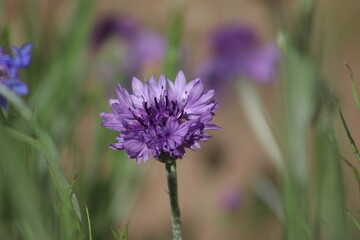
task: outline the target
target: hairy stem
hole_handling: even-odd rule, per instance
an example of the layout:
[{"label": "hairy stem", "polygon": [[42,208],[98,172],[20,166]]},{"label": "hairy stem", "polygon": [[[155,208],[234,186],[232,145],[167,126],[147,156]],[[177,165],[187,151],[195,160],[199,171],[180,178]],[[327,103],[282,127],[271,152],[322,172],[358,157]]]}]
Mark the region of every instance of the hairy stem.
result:
[{"label": "hairy stem", "polygon": [[178,202],[177,185],[177,183],[176,161],[170,158],[165,161],[165,162],[169,192],[170,201],[172,214],[172,227],[173,239],[176,240],[180,240],[182,239],[181,234],[181,228],[180,211]]}]

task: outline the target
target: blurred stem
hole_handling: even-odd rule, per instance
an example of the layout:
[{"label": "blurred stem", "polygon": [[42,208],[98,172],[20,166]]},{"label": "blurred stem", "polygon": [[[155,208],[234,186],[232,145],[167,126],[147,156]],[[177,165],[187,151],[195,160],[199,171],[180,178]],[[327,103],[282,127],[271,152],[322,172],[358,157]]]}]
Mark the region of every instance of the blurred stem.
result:
[{"label": "blurred stem", "polygon": [[9,27],[5,26],[4,28],[0,28],[1,32],[0,39],[0,43],[1,47],[7,51],[10,46],[10,31]]},{"label": "blurred stem", "polygon": [[311,230],[309,225],[310,205],[308,198],[309,169],[308,164],[309,151],[307,134],[310,128],[313,119],[315,96],[315,88],[318,77],[318,73],[314,67],[313,61],[304,51],[300,51],[299,46],[285,35],[279,35],[279,46],[282,51],[284,67],[282,68],[283,78],[284,107],[285,111],[284,118],[285,122],[284,127],[284,143],[286,160],[286,171],[282,173],[284,192],[284,213],[285,217],[284,228],[284,239],[298,240],[311,239]]},{"label": "blurred stem", "polygon": [[327,180],[333,192],[332,197],[332,204],[330,207],[332,214],[329,219],[336,219],[333,224],[333,233],[334,239],[350,239],[349,235],[349,231],[347,226],[345,206],[346,204],[346,196],[345,192],[344,181],[341,164],[339,157],[338,145],[334,131],[332,128],[329,132],[330,148],[332,155],[333,156],[328,158],[330,165],[331,169],[330,176]]},{"label": "blurred stem", "polygon": [[166,167],[167,177],[167,182],[168,184],[170,201],[172,214],[172,227],[173,239],[176,240],[180,240],[182,239],[181,234],[181,228],[180,211],[178,202],[177,185],[177,177],[176,164],[176,160],[172,158],[167,157],[167,159],[163,159]]},{"label": "blurred stem", "polygon": [[181,60],[181,38],[183,27],[183,17],[182,10],[178,8],[176,8],[173,13],[173,17],[169,26],[168,34],[167,51],[166,55],[165,62],[164,72],[167,77],[171,79],[174,79],[179,69]]},{"label": "blurred stem", "polygon": [[304,195],[305,191],[301,182],[299,182],[297,178],[290,173],[292,172],[283,172],[284,192],[284,215],[285,219],[284,224],[285,226],[284,231],[285,239],[298,240],[309,239],[309,228],[306,219],[307,212],[303,209],[306,209],[306,203]]},{"label": "blurred stem", "polygon": [[270,157],[274,164],[280,171],[284,171],[284,159],[278,143],[266,117],[266,114],[260,97],[257,92],[255,85],[250,80],[244,79],[240,79],[236,82],[236,86],[238,93],[239,101],[243,108],[245,115],[257,138],[259,142],[263,147]]}]

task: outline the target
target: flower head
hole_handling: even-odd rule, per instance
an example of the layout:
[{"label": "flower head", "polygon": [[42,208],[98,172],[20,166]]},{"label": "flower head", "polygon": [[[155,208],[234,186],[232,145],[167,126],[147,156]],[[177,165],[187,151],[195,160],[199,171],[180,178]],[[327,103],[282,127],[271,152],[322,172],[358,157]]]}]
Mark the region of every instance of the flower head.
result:
[{"label": "flower head", "polygon": [[[32,48],[32,44],[28,43],[19,48],[13,46],[9,54],[5,48],[0,47],[0,84],[2,84],[11,90],[16,94],[20,96],[28,94],[28,89],[27,85],[20,80],[18,73],[20,69],[28,67],[31,61],[31,56],[30,52]],[[0,107],[6,107],[7,102],[4,98],[0,96]]]},{"label": "flower head", "polygon": [[203,130],[214,130],[220,128],[211,122],[215,112],[219,105],[213,101],[214,91],[204,92],[203,85],[200,79],[196,79],[186,83],[184,74],[180,71],[177,76],[174,83],[168,79],[163,75],[157,80],[152,76],[149,81],[143,82],[136,78],[132,78],[132,86],[133,94],[129,94],[127,90],[123,88],[119,85],[116,90],[117,98],[109,101],[112,113],[101,113],[102,120],[102,125],[107,128],[120,132],[116,139],[118,142],[110,146],[114,149],[125,150],[128,154],[129,158],[135,158],[138,163],[145,162],[152,156],[159,160],[162,155],[172,158],[182,158],[185,153],[185,148],[196,150],[200,148],[199,142],[205,141],[211,137]]},{"label": "flower head", "polygon": [[245,26],[233,25],[227,25],[216,30],[211,37],[210,47],[212,52],[212,57],[199,67],[198,74],[208,80],[209,85],[212,87],[217,88],[224,84],[228,83],[239,77],[248,77],[259,83],[269,83],[274,79],[276,71],[276,65],[279,59],[279,53],[274,43],[264,44],[260,42],[253,29]]}]

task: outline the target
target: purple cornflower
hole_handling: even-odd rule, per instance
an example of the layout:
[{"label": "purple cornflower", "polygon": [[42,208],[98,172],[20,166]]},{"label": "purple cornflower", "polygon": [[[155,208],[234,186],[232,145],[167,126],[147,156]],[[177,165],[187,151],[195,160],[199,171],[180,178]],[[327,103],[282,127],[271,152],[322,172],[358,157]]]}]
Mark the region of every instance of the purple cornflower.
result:
[{"label": "purple cornflower", "polygon": [[[32,43],[25,43],[22,47],[18,48],[13,46],[10,53],[7,52],[5,48],[0,47],[0,84],[2,84],[8,88],[16,94],[20,96],[28,94],[28,88],[26,84],[19,79],[18,73],[19,69],[28,67],[31,61],[31,56],[30,52],[32,48]],[[5,108],[7,103],[5,99],[0,95],[0,107]]]},{"label": "purple cornflower", "polygon": [[161,63],[165,57],[166,49],[166,41],[162,36],[156,33],[142,27],[134,19],[123,17],[107,17],[99,21],[94,30],[92,38],[92,46],[96,51],[108,39],[112,37],[117,37],[124,41],[125,49],[124,60],[121,66],[122,73],[128,77],[135,75],[145,68]]},{"label": "purple cornflower", "polygon": [[250,78],[259,83],[269,83],[275,78],[276,70],[276,65],[279,59],[279,54],[275,44],[271,43],[267,44],[262,44],[259,40],[254,31],[250,27],[234,25],[227,25],[217,30],[212,34],[210,46],[212,53],[211,58],[201,65],[198,69],[198,74],[203,78],[208,80],[208,84],[213,88],[217,88],[224,84],[227,84],[233,80],[240,77],[245,77]]},{"label": "purple cornflower", "polygon": [[138,163],[145,162],[152,156],[159,160],[163,156],[175,159],[182,158],[185,153],[185,148],[196,150],[200,148],[199,142],[208,140],[211,137],[203,130],[215,130],[220,128],[211,122],[218,105],[213,99],[214,91],[204,92],[203,85],[200,79],[196,79],[187,83],[184,74],[180,71],[177,76],[174,83],[168,79],[162,74],[158,80],[153,77],[143,83],[135,77],[132,80],[132,86],[133,94],[129,94],[127,90],[123,88],[119,85],[116,90],[117,99],[111,99],[109,103],[112,109],[112,113],[101,113],[102,120],[102,125],[107,128],[120,132],[116,139],[118,142],[110,146],[114,149],[121,150],[125,150],[130,158],[135,158]]}]

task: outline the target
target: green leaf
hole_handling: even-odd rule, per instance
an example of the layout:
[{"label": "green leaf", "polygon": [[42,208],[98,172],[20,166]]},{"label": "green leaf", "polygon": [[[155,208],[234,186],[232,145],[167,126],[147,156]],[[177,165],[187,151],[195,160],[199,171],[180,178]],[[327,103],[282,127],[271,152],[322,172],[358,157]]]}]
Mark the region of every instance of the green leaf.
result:
[{"label": "green leaf", "polygon": [[38,140],[31,137],[18,131],[8,127],[5,127],[4,130],[12,137],[17,140],[27,144],[33,147],[43,154],[46,155],[46,149],[44,149],[44,146]]},{"label": "green leaf", "polygon": [[[37,138],[37,140],[23,134],[14,130],[6,129],[11,135],[17,139],[29,144],[42,152],[46,157],[50,173],[54,181],[56,187],[59,194],[69,193],[70,186],[62,172],[58,163],[59,162],[58,155],[55,145],[49,135],[45,131],[40,128],[33,118],[33,115],[31,111],[24,103],[20,97],[19,97],[10,90],[4,86],[0,84],[0,94],[11,103],[25,120],[27,121],[34,132]],[[70,195],[71,199],[74,210],[80,222],[82,222],[81,215],[76,198]]]},{"label": "green leaf", "polygon": [[28,121],[31,121],[32,117],[32,113],[31,112],[20,98],[14,93],[6,87],[4,85],[0,84],[0,95],[2,96],[15,106],[15,107],[19,112],[24,119]]},{"label": "green leaf", "polygon": [[352,136],[348,127],[341,109],[338,102],[336,102],[338,106],[337,106],[341,121],[346,132],[346,134],[350,143],[353,152],[358,162],[360,163],[360,154],[358,149]]},{"label": "green leaf", "polygon": [[88,224],[88,228],[89,240],[92,240],[92,232],[90,218],[88,208],[86,204],[85,206],[86,213]]},{"label": "green leaf", "polygon": [[350,66],[345,62],[344,63],[344,64],[347,69],[348,70],[351,82],[352,91],[355,102],[358,109],[360,112],[360,99],[356,86],[354,75],[352,70]]}]

